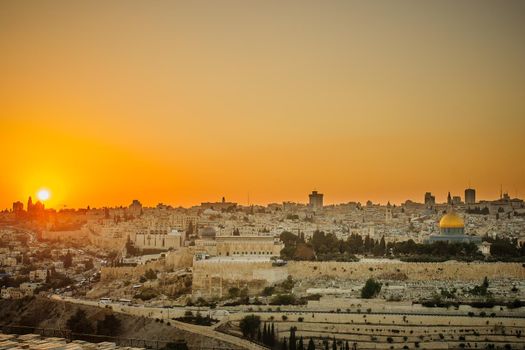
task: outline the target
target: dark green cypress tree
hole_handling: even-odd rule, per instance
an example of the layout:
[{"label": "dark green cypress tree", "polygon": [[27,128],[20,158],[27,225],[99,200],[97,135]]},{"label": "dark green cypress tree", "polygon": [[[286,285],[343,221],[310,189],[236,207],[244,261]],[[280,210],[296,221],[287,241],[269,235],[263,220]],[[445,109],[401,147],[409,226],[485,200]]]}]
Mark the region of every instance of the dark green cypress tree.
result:
[{"label": "dark green cypress tree", "polygon": [[304,347],[303,337],[301,336],[299,340],[298,349],[299,350],[305,350]]},{"label": "dark green cypress tree", "polygon": [[383,255],[386,251],[386,245],[385,238],[383,235],[380,242],[380,249]]},{"label": "dark green cypress tree", "polygon": [[291,327],[290,329],[289,346],[289,350],[297,350],[296,345],[296,338],[295,333],[296,329],[295,327]]},{"label": "dark green cypress tree", "polygon": [[268,334],[267,325],[265,321],[263,328],[262,338],[262,342],[266,345],[268,345]]},{"label": "dark green cypress tree", "polygon": [[335,337],[335,335],[332,342],[332,350],[337,350],[337,345]]},{"label": "dark green cypress tree", "polygon": [[307,350],[315,350],[315,344],[312,338],[310,338],[308,345]]},{"label": "dark green cypress tree", "polygon": [[275,333],[275,329],[273,321],[271,324],[270,335],[269,344],[272,348],[275,344],[275,340],[276,338]]},{"label": "dark green cypress tree", "polygon": [[281,344],[281,350],[289,350],[288,347],[287,341],[285,336]]}]

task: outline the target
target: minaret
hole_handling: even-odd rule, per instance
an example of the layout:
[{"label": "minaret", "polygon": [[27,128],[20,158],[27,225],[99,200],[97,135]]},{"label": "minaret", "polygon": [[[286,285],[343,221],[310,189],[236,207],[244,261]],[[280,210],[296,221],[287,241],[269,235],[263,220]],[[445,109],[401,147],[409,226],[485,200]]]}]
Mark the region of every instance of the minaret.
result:
[{"label": "minaret", "polygon": [[447,204],[451,205],[452,203],[451,195],[449,191],[448,193],[447,200]]},{"label": "minaret", "polygon": [[390,202],[388,202],[386,208],[385,221],[386,223],[390,223],[392,220],[393,215],[392,214],[392,210]]}]

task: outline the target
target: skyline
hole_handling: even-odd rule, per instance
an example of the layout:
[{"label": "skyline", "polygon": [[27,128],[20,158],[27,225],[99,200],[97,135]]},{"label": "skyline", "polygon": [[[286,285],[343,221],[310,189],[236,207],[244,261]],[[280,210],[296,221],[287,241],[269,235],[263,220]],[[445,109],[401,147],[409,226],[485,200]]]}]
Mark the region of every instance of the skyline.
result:
[{"label": "skyline", "polygon": [[[252,203],[248,195],[245,202],[234,200],[225,196],[210,199],[184,205],[181,204],[168,202],[144,203],[140,198],[136,197],[129,201],[139,200],[146,207],[153,207],[159,204],[167,205],[175,208],[180,207],[187,208],[200,205],[205,202],[219,202],[223,199],[229,202],[233,202],[243,206],[255,205],[266,206],[272,204],[280,204],[285,202],[289,202],[308,205],[308,193],[305,200],[288,200],[284,199],[280,201]],[[331,201],[329,196],[327,201],[324,196],[324,206],[337,205],[349,203],[360,203],[364,206],[368,200],[371,200],[373,204],[385,205],[389,203],[393,205],[401,205],[407,201],[411,201],[415,203],[424,203],[424,201],[412,198],[408,198],[398,202],[394,202],[389,200],[386,202],[374,201],[370,199],[364,200]],[[34,204],[37,200],[45,205],[52,201],[53,196],[51,191],[47,188],[41,188],[33,195],[29,195],[26,199],[32,199]],[[87,207],[95,208],[112,207],[125,207],[130,203],[121,203],[119,204],[94,206],[89,204],[75,207],[66,205],[61,207],[55,206],[47,206],[45,207],[58,210],[63,209],[79,209]],[[453,197],[458,195],[464,204],[465,200],[464,192],[458,193],[448,192],[443,198],[430,191],[426,191],[431,193],[436,199],[436,204],[447,204],[447,198],[449,193]],[[476,197],[476,204],[485,201],[491,201],[503,198],[504,195],[508,195],[512,199],[519,199],[519,196],[513,196],[501,187],[500,194],[497,198],[482,198]],[[11,203],[20,202],[24,205],[24,210],[26,210],[26,202],[20,198]],[[478,195],[477,189],[470,187],[463,190],[472,189],[476,190],[475,196]],[[326,193],[319,192],[323,197]],[[10,210],[11,206],[4,209]],[[318,192],[316,189],[311,192]]]},{"label": "skyline", "polygon": [[0,182],[0,208],[10,208],[13,200],[25,200],[43,187],[52,193],[47,205],[54,208],[123,205],[138,197],[146,206],[161,202],[186,206],[225,197],[240,203],[259,203],[290,201],[307,202],[307,193],[316,188],[327,195],[326,202],[371,201],[398,203],[408,199],[420,202],[425,192],[431,191],[441,203],[448,193],[461,196],[470,183],[480,199],[499,198],[500,184],[513,197],[525,194],[525,88],[525,3],[521,1],[496,2],[492,1],[388,2],[333,1],[328,3],[267,1],[256,3],[233,1],[214,3],[158,1],[154,6],[136,1],[73,3],[65,1],[35,2],[30,7],[19,1],[3,1],[0,5],[0,72],[0,137],[3,148]]}]

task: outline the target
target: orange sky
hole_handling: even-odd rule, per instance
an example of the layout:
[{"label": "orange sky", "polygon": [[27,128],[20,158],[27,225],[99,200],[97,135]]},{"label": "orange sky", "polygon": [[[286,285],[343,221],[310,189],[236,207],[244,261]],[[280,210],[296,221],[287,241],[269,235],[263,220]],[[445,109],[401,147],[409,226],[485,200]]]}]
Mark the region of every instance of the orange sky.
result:
[{"label": "orange sky", "polygon": [[289,200],[306,202],[308,192],[315,188],[324,193],[326,203],[369,200],[398,202],[410,199],[421,201],[425,191],[433,191],[441,202],[449,191],[461,195],[470,182],[481,198],[496,198],[501,184],[513,196],[525,197],[525,1],[237,1],[110,1],[1,1],[0,8],[0,137],[2,148],[0,183],[0,208],[10,207],[13,200],[24,200],[44,186],[53,194],[47,205],[58,208],[129,204],[136,197],[148,206],[160,202],[185,206],[225,196],[233,201],[259,203]]}]

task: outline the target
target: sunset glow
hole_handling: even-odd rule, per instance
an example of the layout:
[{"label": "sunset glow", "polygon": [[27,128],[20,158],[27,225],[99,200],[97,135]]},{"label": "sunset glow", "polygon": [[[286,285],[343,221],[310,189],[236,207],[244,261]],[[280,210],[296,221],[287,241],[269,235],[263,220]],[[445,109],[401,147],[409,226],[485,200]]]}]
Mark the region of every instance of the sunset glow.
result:
[{"label": "sunset glow", "polygon": [[511,1],[500,7],[498,2],[381,2],[382,7],[366,2],[335,1],[328,7],[319,2],[231,1],[229,7],[212,1],[201,7],[193,2],[161,1],[154,7],[145,2],[34,2],[30,7],[19,1],[4,1],[0,7],[1,82],[0,137],[3,149],[0,208],[10,207],[13,198],[27,198],[42,182],[57,190],[47,205],[58,208],[125,204],[138,197],[148,206],[161,202],[186,206],[223,197],[242,203],[266,203],[287,200],[306,202],[305,193],[316,187],[324,192],[326,203],[370,200],[397,203],[409,199],[421,201],[424,191],[433,191],[442,202],[449,191],[459,193],[470,184],[478,189],[479,198],[498,198],[501,185],[512,196],[525,194],[525,117],[525,40],[523,2]]}]

